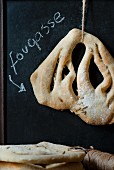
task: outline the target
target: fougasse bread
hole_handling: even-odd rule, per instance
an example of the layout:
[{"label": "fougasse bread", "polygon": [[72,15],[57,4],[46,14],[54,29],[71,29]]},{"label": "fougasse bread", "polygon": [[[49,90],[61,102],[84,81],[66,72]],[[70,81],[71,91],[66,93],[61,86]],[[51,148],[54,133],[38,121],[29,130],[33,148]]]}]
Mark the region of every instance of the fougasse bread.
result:
[{"label": "fougasse bread", "polygon": [[[101,125],[110,124],[114,123],[114,59],[99,39],[92,35],[88,33],[84,32],[83,42],[81,42],[82,38],[82,31],[78,29],[74,28],[60,41],[48,56],[41,64],[33,73],[30,78],[32,85],[34,93],[39,103],[53,108],[59,110],[63,110],[68,109],[73,112],[77,115],[84,121],[89,124],[94,125]],[[90,64],[92,57],[94,60],[94,62],[103,76],[103,80],[95,89],[90,81],[89,74],[89,70]],[[77,73],[75,72],[74,67],[72,61],[72,53],[77,44],[82,43],[85,45],[86,49],[85,53],[79,65]],[[77,83],[77,89],[78,95],[75,94],[72,87],[74,81],[78,82]],[[63,77],[62,74],[65,67],[69,70],[68,74]],[[51,86],[53,83],[53,89]],[[97,77],[93,77],[94,79]]]},{"label": "fougasse bread", "polygon": [[67,162],[65,163],[72,162],[81,162],[83,159],[85,155],[85,152],[80,149],[75,150],[70,147],[62,145],[58,145],[47,142],[41,142],[41,143],[34,145],[36,144],[26,145],[4,145],[6,146],[1,145],[0,148],[0,161],[9,162],[21,163],[32,164],[47,164],[60,163]]}]

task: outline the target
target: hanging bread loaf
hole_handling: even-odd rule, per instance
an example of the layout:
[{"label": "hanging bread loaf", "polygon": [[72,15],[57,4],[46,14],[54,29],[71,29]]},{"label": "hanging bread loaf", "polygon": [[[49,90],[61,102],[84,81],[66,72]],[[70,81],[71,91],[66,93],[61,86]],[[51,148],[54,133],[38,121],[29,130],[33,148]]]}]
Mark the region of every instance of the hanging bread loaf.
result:
[{"label": "hanging bread loaf", "polygon": [[[108,51],[99,39],[92,35],[88,33],[84,32],[83,44],[85,45],[86,49],[85,53],[78,68],[77,73],[75,73],[74,68],[72,61],[72,53],[77,44],[81,42],[82,34],[81,30],[77,29],[72,29],[57,45],[49,55],[37,69],[35,70],[30,79],[32,84],[34,93],[39,103],[53,108],[59,110],[63,110],[68,109],[73,112],[77,115],[84,121],[89,124],[96,125],[101,125],[110,124],[114,123],[114,60]],[[94,59],[94,62],[103,76],[103,80],[95,89],[90,81],[89,74],[89,69],[92,58]],[[75,94],[73,90],[72,85],[75,80],[77,83],[77,87],[78,95]],[[70,71],[66,75],[62,76],[64,68],[66,68]],[[51,87],[53,83],[53,88]]]}]

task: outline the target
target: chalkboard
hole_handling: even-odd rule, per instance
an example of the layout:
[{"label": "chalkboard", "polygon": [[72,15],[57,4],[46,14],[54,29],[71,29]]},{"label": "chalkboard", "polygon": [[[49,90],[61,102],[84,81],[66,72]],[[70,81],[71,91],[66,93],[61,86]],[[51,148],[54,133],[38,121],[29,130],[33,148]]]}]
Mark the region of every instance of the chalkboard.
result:
[{"label": "chalkboard", "polygon": [[[55,143],[64,144],[73,146],[78,145],[88,148],[89,146],[93,146],[94,148],[109,152],[114,153],[113,145],[114,141],[114,125],[98,126],[92,126],[85,123],[78,117],[68,111],[58,111],[48,107],[38,104],[33,92],[30,81],[30,77],[33,72],[48,55],[59,41],[73,28],[77,28],[81,29],[82,3],[80,0],[44,0],[14,1],[7,0],[4,4],[4,8],[6,16],[4,19],[6,24],[4,36],[7,40],[4,45],[4,71],[5,83],[4,81],[5,109],[5,144],[14,144],[37,143],[43,141],[47,141]],[[85,30],[99,38],[114,57],[114,0],[87,0]],[[98,72],[98,77],[92,68],[93,74],[92,72],[93,80],[97,80],[97,83],[102,80]],[[81,52],[81,46],[78,50]]]}]

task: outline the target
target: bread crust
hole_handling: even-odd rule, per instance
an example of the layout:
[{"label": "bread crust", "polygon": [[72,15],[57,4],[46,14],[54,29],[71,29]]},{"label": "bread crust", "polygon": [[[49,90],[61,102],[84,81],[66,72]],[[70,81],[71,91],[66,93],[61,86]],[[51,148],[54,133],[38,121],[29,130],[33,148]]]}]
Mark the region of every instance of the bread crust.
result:
[{"label": "bread crust", "polygon": [[4,145],[6,146],[1,145],[0,148],[0,161],[11,162],[19,163],[34,164],[47,164],[60,163],[67,162],[65,163],[72,162],[81,162],[83,159],[85,155],[85,152],[80,149],[75,150],[70,147],[62,145],[58,145],[47,142],[41,142],[41,143],[34,145]]},{"label": "bread crust", "polygon": [[[77,44],[81,42],[82,34],[81,30],[74,28],[61,40],[49,55],[37,69],[35,70],[30,79],[31,81],[34,93],[39,103],[53,108],[59,110],[63,110],[68,109],[73,112],[77,115],[84,121],[89,124],[94,125],[101,125],[110,124],[114,123],[114,60],[108,51],[99,39],[94,36],[90,34],[85,32],[84,35],[83,44],[85,45],[86,49],[85,53],[78,68],[77,73],[75,73],[72,61],[72,53]],[[95,90],[92,85],[89,78],[89,69],[90,63],[92,58],[94,58],[94,62],[103,76],[103,82],[98,85]],[[78,95],[75,95],[72,86],[73,82],[76,77],[78,90]],[[62,74],[64,67],[68,67],[69,73],[62,79]],[[53,79],[54,85],[51,91],[51,85]],[[107,93],[107,91],[110,87],[110,89]],[[76,75],[77,74],[77,78]]]}]

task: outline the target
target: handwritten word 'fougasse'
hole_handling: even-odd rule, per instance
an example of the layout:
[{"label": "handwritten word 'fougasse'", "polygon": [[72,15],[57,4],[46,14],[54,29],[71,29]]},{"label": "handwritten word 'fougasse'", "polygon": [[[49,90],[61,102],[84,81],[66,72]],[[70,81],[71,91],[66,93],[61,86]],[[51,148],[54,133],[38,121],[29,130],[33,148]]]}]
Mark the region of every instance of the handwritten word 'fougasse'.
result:
[{"label": "handwritten word 'fougasse'", "polygon": [[[16,75],[18,75],[16,68],[16,64],[22,60],[24,59],[24,54],[27,54],[29,52],[30,48],[32,48],[36,46],[39,51],[41,51],[42,50],[40,46],[40,44],[39,44],[41,39],[45,38],[46,34],[49,34],[51,29],[55,27],[57,23],[58,24],[61,23],[65,18],[66,17],[62,17],[60,13],[61,12],[56,12],[53,17],[53,19],[48,20],[46,24],[45,25],[41,25],[40,31],[36,32],[34,36],[34,38],[30,39],[30,38],[28,39],[27,44],[23,49],[22,47],[22,52],[16,53],[15,60],[14,62],[13,55],[13,51],[10,51],[9,55],[11,60],[11,69],[12,67],[15,74]],[[45,29],[45,34],[44,32]]]}]

